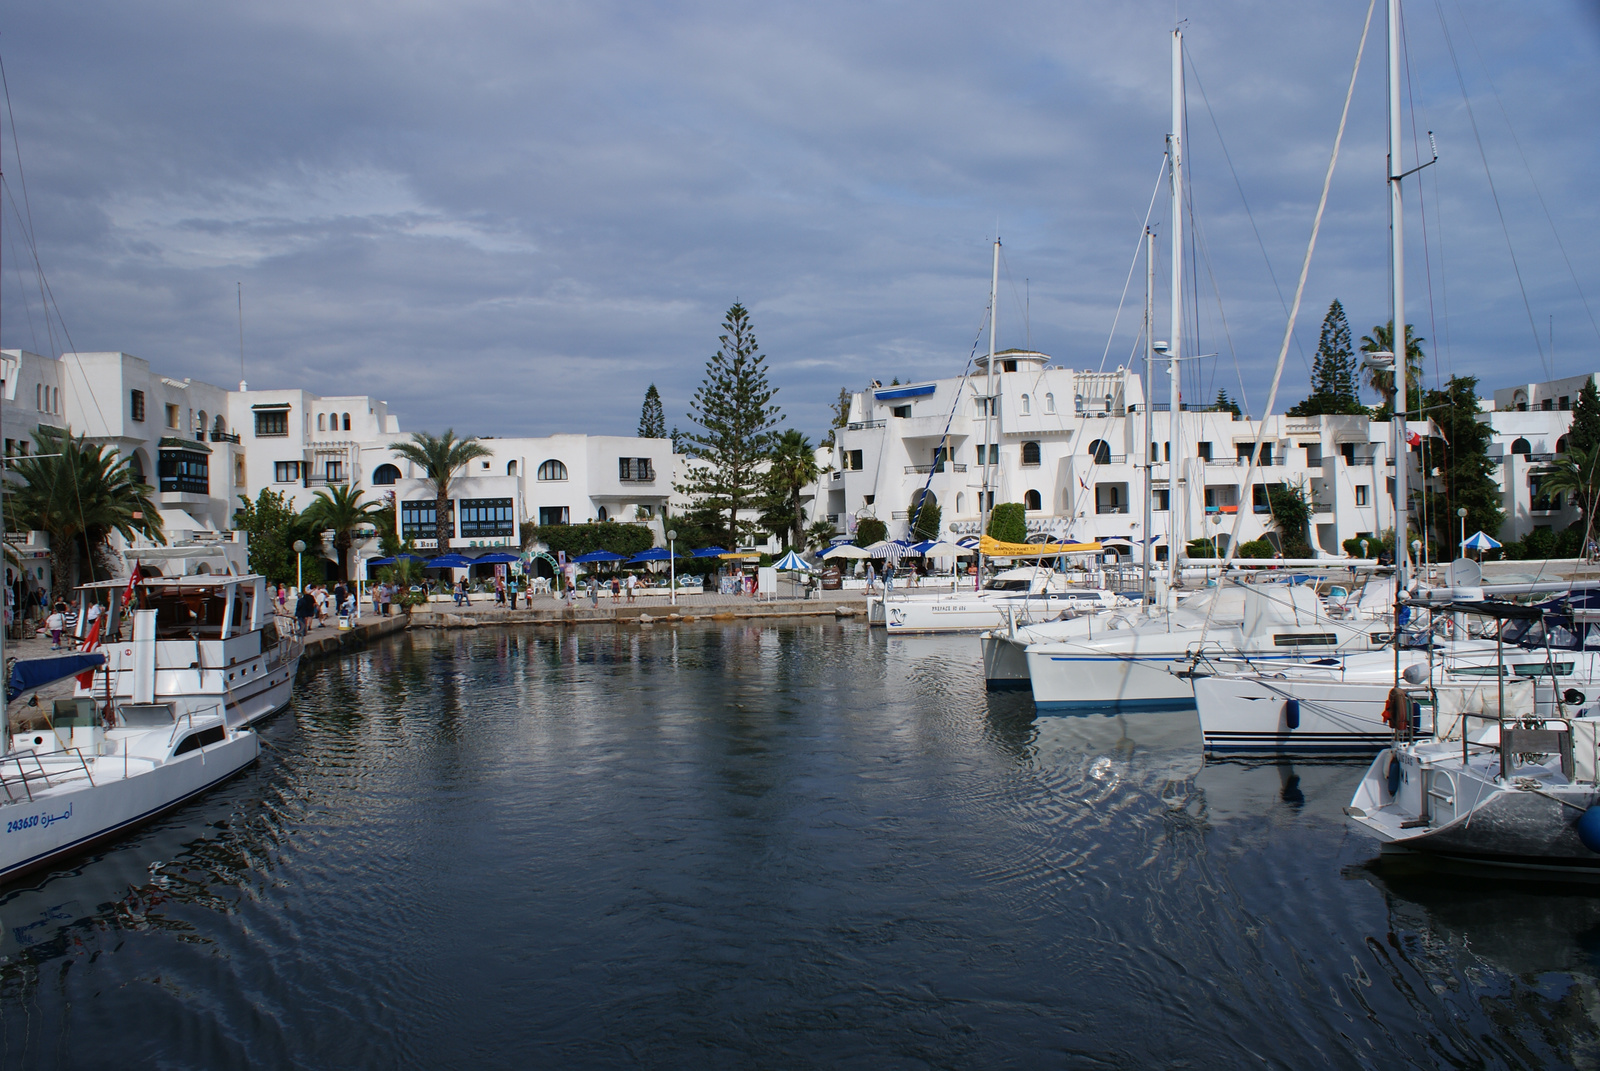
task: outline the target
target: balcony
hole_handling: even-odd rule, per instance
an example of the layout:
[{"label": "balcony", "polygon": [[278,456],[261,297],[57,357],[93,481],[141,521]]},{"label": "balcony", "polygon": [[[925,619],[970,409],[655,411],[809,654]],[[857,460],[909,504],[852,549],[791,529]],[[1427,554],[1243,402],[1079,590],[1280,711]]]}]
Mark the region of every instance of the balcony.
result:
[{"label": "balcony", "polygon": [[846,430],[851,431],[880,429],[887,426],[887,420],[874,420],[876,421],[854,422],[847,424]]},{"label": "balcony", "polygon": [[947,464],[909,465],[904,467],[904,473],[924,475],[932,473],[940,473],[950,470],[959,473],[966,473],[967,465],[959,463]]},{"label": "balcony", "polygon": [[241,440],[239,433],[223,432],[212,432],[209,437],[212,442],[225,442],[235,444],[239,444]]},{"label": "balcony", "polygon": [[346,475],[331,475],[325,474],[319,475],[307,474],[303,480],[303,486],[309,488],[320,487],[343,486],[349,484],[350,478]]},{"label": "balcony", "polygon": [[619,482],[629,484],[653,484],[656,478],[654,472],[651,472],[643,475],[625,476],[619,476]]},{"label": "balcony", "polygon": [[1352,467],[1375,467],[1375,457],[1346,457],[1345,460],[1346,465]]},{"label": "balcony", "polygon": [[1127,514],[1130,508],[1125,504],[1096,503],[1096,513],[1101,515],[1108,514]]}]

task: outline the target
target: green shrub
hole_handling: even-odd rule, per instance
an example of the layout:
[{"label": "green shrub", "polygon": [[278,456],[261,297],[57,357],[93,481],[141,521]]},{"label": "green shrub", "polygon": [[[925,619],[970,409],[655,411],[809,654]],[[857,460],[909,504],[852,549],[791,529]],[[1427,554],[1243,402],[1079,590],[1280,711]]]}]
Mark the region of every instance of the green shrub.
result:
[{"label": "green shrub", "polygon": [[888,534],[887,525],[882,521],[874,517],[865,517],[858,522],[855,541],[858,546],[866,547],[886,539]]},{"label": "green shrub", "polygon": [[552,553],[564,550],[570,558],[598,550],[605,550],[630,557],[652,547],[654,540],[652,531],[644,525],[609,521],[572,525],[545,525],[534,528],[531,534],[534,541],[544,543]]},{"label": "green shrub", "polygon": [[1250,540],[1240,544],[1235,557],[1239,559],[1272,559],[1276,553],[1271,543],[1264,539]]},{"label": "green shrub", "polygon": [[990,515],[987,534],[998,541],[1018,544],[1027,543],[1027,532],[1024,506],[1020,503],[1003,503],[994,507]]}]

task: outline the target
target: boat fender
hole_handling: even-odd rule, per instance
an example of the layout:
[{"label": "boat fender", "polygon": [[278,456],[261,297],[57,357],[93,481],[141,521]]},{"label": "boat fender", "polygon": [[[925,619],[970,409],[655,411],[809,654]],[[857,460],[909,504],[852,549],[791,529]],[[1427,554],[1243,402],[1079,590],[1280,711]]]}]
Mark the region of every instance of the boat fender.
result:
[{"label": "boat fender", "polygon": [[1574,688],[1569,688],[1563,694],[1563,699],[1567,704],[1576,706],[1581,705],[1586,702],[1586,696],[1584,692]]},{"label": "boat fender", "polygon": [[1298,699],[1290,698],[1285,701],[1284,708],[1285,722],[1288,729],[1293,730],[1298,728],[1300,723],[1300,704]]},{"label": "boat fender", "polygon": [[1591,852],[1600,853],[1600,805],[1595,805],[1588,808],[1577,820],[1576,829],[1580,842]]},{"label": "boat fender", "polygon": [[1390,761],[1386,775],[1386,785],[1391,798],[1396,797],[1401,783],[1402,768],[1398,758],[1391,754]]},{"label": "boat fender", "polygon": [[1383,721],[1392,727],[1398,728],[1405,717],[1409,705],[1405,695],[1399,688],[1390,688],[1383,713]]}]

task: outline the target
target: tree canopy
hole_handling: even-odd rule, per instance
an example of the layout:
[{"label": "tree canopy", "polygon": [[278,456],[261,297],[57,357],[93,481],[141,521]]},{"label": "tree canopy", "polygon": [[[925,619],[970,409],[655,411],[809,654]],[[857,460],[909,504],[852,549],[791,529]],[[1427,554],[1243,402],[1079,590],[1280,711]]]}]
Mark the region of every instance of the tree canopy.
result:
[{"label": "tree canopy", "polygon": [[817,480],[820,471],[815,459],[815,449],[805,435],[796,429],[786,429],[777,440],[771,455],[765,481],[766,496],[763,501],[763,523],[769,530],[781,536],[785,546],[803,550],[805,543],[805,518],[801,494],[804,488]]},{"label": "tree canopy", "polygon": [[1026,542],[1027,536],[1025,509],[1022,503],[1008,503],[997,504],[990,513],[987,534],[999,541],[1021,544]]},{"label": "tree canopy", "polygon": [[75,574],[85,567],[95,574],[110,573],[102,560],[112,531],[130,541],[141,534],[156,542],[164,542],[160,517],[151,497],[154,489],[135,475],[130,457],[121,457],[114,447],[88,443],[85,437],[43,425],[31,433],[37,447],[35,454],[12,459],[11,470],[21,482],[6,488],[7,509],[18,527],[49,532],[53,590],[59,595],[66,594],[79,579]]},{"label": "tree canopy", "polygon": [[695,508],[712,509],[723,515],[721,527],[730,550],[741,543],[740,511],[756,504],[761,488],[760,465],[771,449],[780,409],[771,402],[777,390],[768,383],[765,362],[745,308],[736,302],[726,314],[717,352],[706,363],[704,379],[691,400],[690,430],[680,433],[680,448],[698,463],[687,466],[684,482],[676,489],[691,499]]},{"label": "tree canopy", "polygon": [[1500,491],[1493,475],[1495,467],[1487,452],[1491,437],[1490,426],[1475,419],[1479,409],[1475,377],[1459,376],[1449,379],[1443,390],[1429,390],[1422,401],[1444,437],[1424,440],[1423,472],[1436,467],[1441,471],[1435,488],[1424,492],[1429,521],[1440,546],[1456,548],[1460,540],[1461,521],[1455,510],[1466,507],[1467,534],[1480,530],[1493,537],[1504,520]]},{"label": "tree canopy", "polygon": [[389,448],[400,457],[422,469],[428,482],[435,489],[437,551],[442,554],[449,552],[453,522],[450,503],[450,486],[458,470],[473,460],[491,456],[491,450],[472,437],[457,439],[451,428],[441,436],[434,436],[426,432],[413,432],[409,442],[392,443]]},{"label": "tree canopy", "polygon": [[666,427],[663,407],[657,387],[652,382],[648,387],[643,401],[638,429],[638,438],[668,438],[668,433]]},{"label": "tree canopy", "polygon": [[1567,437],[1569,450],[1573,447],[1591,448],[1600,444],[1600,395],[1591,376],[1585,382],[1579,393],[1573,412],[1572,422]]},{"label": "tree canopy", "polygon": [[336,485],[327,490],[319,490],[302,515],[306,525],[319,535],[313,546],[320,547],[320,532],[332,531],[340,578],[349,581],[349,558],[356,531],[361,527],[376,526],[378,515],[383,508],[380,503],[363,501],[364,492],[360,488],[349,485]]},{"label": "tree canopy", "polygon": [[253,502],[246,496],[238,496],[242,505],[234,512],[234,528],[248,533],[248,562],[250,570],[275,583],[290,581],[295,578],[293,543],[298,539],[314,545],[317,537],[300,513],[295,512],[285,493],[263,488]]},{"label": "tree canopy", "polygon": [[1306,416],[1327,414],[1346,415],[1362,415],[1368,411],[1359,400],[1357,377],[1358,361],[1354,354],[1351,331],[1341,303],[1334,299],[1325,317],[1313,366],[1309,397],[1288,410],[1289,415]]}]

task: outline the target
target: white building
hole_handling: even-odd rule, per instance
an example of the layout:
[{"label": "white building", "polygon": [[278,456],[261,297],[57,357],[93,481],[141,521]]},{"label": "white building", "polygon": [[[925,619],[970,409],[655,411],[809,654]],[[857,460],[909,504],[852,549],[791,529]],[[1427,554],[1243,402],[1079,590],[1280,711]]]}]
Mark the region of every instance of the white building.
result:
[{"label": "white building", "polygon": [[242,444],[243,485],[252,499],[264,488],[282,492],[297,511],[308,507],[319,489],[349,484],[371,488],[385,481],[381,468],[389,459],[388,444],[404,439],[396,417],[388,413],[387,403],[370,396],[323,397],[300,389],[265,390],[243,389],[229,393],[229,413]]},{"label": "white building", "polygon": [[[993,436],[984,442],[987,356],[972,376],[874,388],[853,395],[848,426],[837,433],[832,471],[820,481],[815,510],[847,534],[867,514],[889,523],[891,537],[907,535],[913,497],[926,486],[941,507],[944,529],[954,537],[978,533],[984,462],[991,464],[992,503],[1022,502],[1031,537],[1099,541],[1130,549],[1152,539],[1162,561],[1174,529],[1182,540],[1231,534],[1241,507],[1240,541],[1258,538],[1271,527],[1266,491],[1273,483],[1302,487],[1313,504],[1310,539],[1319,554],[1341,555],[1341,541],[1390,528],[1387,425],[1373,425],[1364,417],[1270,417],[1251,487],[1245,486],[1249,452],[1262,423],[1199,409],[1181,411],[1175,440],[1167,404],[1157,403],[1147,415],[1141,378],[1130,370],[1082,371],[1052,365],[1042,353],[1011,351],[996,356]],[[1150,531],[1144,532],[1144,493],[1150,494]]]},{"label": "white building", "polygon": [[1520,539],[1537,529],[1562,530],[1581,519],[1577,504],[1563,495],[1542,492],[1540,481],[1558,455],[1564,453],[1573,415],[1571,411],[1584,384],[1595,377],[1588,375],[1502,388],[1494,391],[1494,411],[1481,413],[1477,419],[1492,429],[1489,453],[1498,466],[1495,474],[1506,519],[1497,538],[1504,542]]}]

